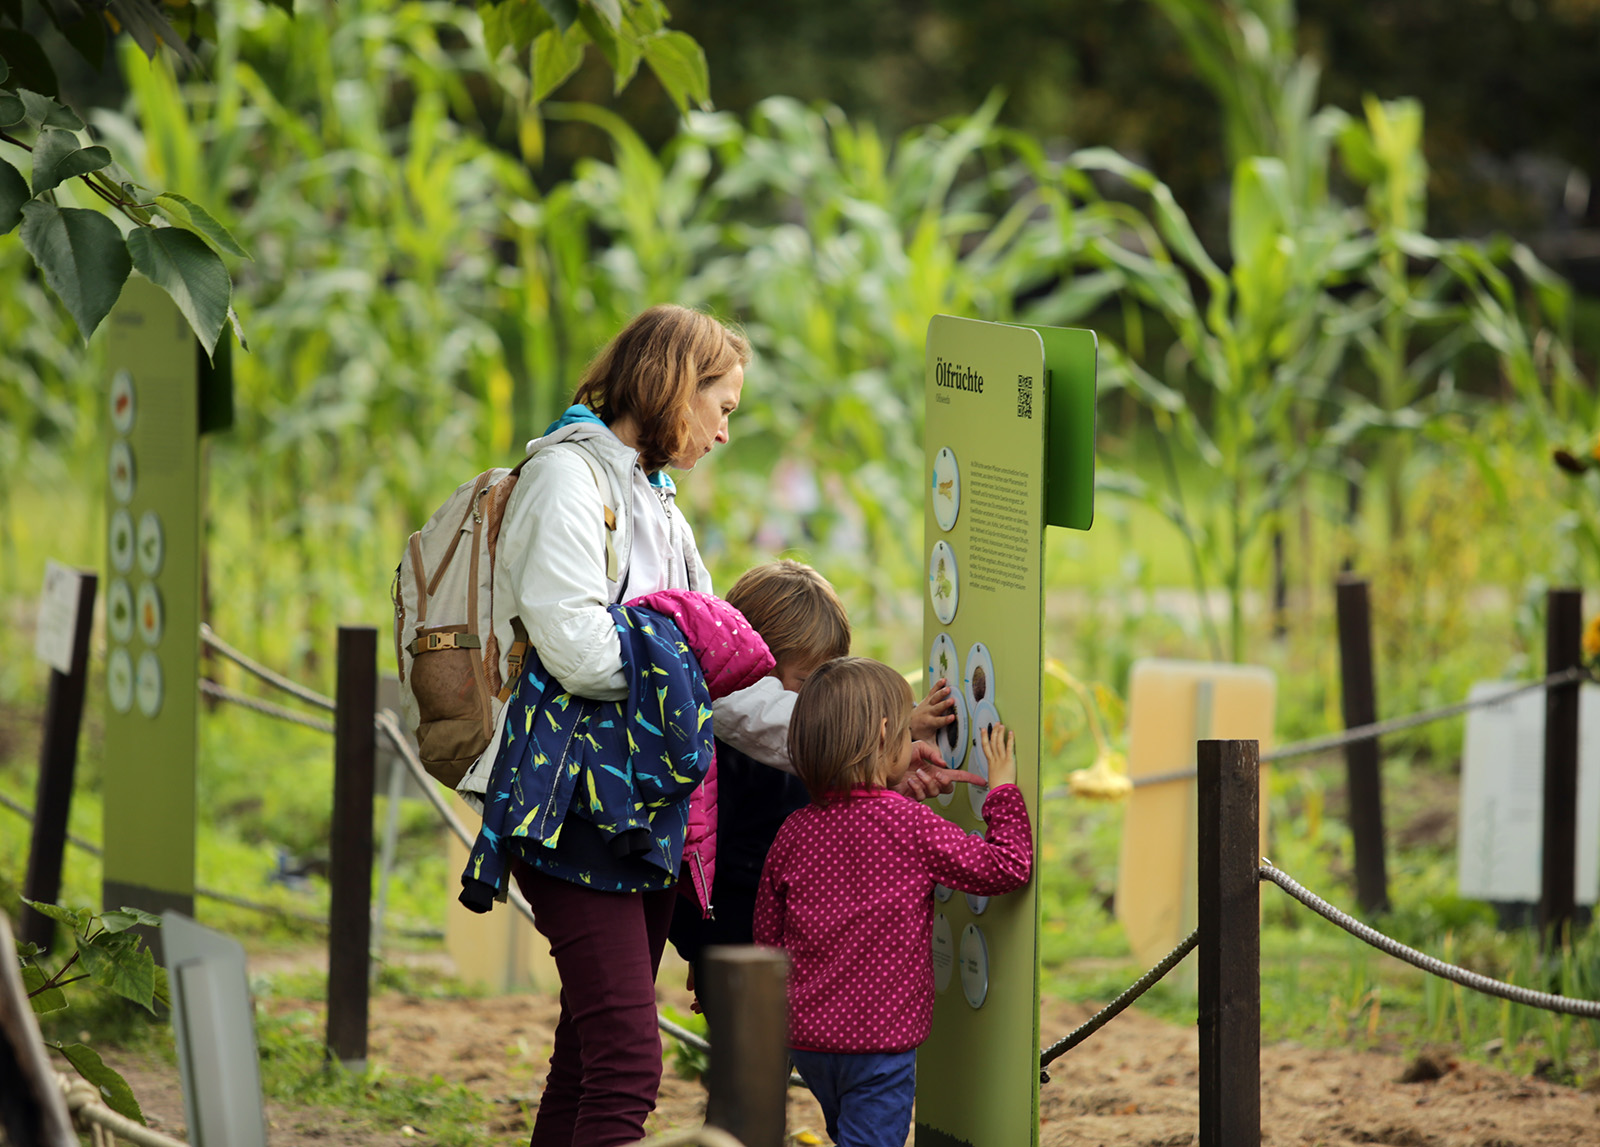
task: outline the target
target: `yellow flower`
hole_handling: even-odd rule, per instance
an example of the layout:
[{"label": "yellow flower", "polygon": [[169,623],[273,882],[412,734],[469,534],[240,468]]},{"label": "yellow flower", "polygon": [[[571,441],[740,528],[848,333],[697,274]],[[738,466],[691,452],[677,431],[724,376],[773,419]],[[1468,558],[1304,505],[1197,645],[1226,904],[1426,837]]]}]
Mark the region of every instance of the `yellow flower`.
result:
[{"label": "yellow flower", "polygon": [[1131,794],[1133,786],[1126,774],[1126,760],[1122,754],[1110,750],[1100,754],[1092,766],[1072,772],[1068,777],[1068,788],[1073,795],[1098,800],[1124,800]]},{"label": "yellow flower", "polygon": [[1600,658],[1600,613],[1590,620],[1585,629],[1582,639],[1582,652],[1585,658],[1592,661]]}]

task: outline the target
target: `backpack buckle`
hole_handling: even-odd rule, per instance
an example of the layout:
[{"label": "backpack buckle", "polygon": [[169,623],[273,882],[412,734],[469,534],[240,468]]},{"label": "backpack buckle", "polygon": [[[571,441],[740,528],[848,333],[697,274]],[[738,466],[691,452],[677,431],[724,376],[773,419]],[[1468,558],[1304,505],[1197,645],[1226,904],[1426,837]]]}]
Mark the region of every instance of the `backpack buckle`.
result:
[{"label": "backpack buckle", "polygon": [[435,633],[421,635],[410,643],[410,651],[414,657],[420,653],[455,649],[481,648],[481,640],[477,635],[460,633]]}]

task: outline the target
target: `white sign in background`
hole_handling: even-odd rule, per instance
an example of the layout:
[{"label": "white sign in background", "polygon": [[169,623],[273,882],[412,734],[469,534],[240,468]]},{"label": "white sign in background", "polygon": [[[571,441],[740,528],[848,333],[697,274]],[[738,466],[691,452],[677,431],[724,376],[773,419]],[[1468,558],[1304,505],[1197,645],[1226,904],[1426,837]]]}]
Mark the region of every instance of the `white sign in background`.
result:
[{"label": "white sign in background", "polygon": [[[1541,889],[1545,692],[1531,691],[1496,705],[1470,711],[1467,718],[1460,796],[1458,844],[1458,884],[1461,897],[1503,902],[1538,902]],[[1580,693],[1579,758],[1575,898],[1579,904],[1594,905],[1600,888],[1600,686],[1582,686]],[[1507,692],[1515,686],[1495,681],[1473,685],[1468,699],[1476,701]]]},{"label": "white sign in background", "polygon": [[71,673],[81,575],[77,571],[52,560],[48,560],[39,604],[35,642],[35,653],[38,658],[62,674]]}]

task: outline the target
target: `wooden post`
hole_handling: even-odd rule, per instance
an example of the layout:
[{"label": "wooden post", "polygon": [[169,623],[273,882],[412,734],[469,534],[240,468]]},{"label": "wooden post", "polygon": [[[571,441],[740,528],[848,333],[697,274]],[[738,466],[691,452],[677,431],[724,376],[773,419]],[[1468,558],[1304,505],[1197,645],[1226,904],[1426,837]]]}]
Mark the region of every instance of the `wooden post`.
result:
[{"label": "wooden post", "polygon": [[[89,645],[98,575],[80,570],[70,672],[64,674],[52,667],[37,780],[33,829],[23,895],[29,899],[51,904],[58,900],[88,672]],[[56,923],[40,913],[24,908],[21,921],[22,940],[49,948]]]},{"label": "wooden post", "polygon": [[330,857],[330,928],[327,1015],[327,1044],[329,1055],[356,1071],[364,1070],[367,1055],[372,875],[377,680],[376,657],[377,629],[370,627],[339,627],[337,651],[337,708],[335,718],[335,767]]},{"label": "wooden post", "polygon": [[1200,1147],[1235,1147],[1260,1143],[1260,944],[1258,798],[1259,745],[1254,740],[1205,740],[1198,742],[1198,914],[1199,1141]]},{"label": "wooden post", "polygon": [[[1546,689],[1546,711],[1543,796],[1542,873],[1539,921],[1543,944],[1559,945],[1574,913],[1575,890],[1580,690],[1578,682]],[[1582,590],[1573,588],[1550,589],[1547,596],[1546,670],[1549,675],[1581,664]]]},{"label": "wooden post", "polygon": [[[1357,901],[1364,913],[1375,914],[1388,909],[1380,754],[1378,740],[1372,739],[1346,745],[1348,814],[1353,838]],[[1336,583],[1337,615],[1344,723],[1347,729],[1373,723],[1377,720],[1368,582],[1355,577],[1341,576]]]},{"label": "wooden post", "polygon": [[786,988],[788,960],[783,950],[751,946],[715,946],[707,948],[703,960],[706,978],[703,989],[711,1045],[706,1123],[727,1131],[747,1147],[782,1147],[786,1139],[786,1102],[788,1083]]}]

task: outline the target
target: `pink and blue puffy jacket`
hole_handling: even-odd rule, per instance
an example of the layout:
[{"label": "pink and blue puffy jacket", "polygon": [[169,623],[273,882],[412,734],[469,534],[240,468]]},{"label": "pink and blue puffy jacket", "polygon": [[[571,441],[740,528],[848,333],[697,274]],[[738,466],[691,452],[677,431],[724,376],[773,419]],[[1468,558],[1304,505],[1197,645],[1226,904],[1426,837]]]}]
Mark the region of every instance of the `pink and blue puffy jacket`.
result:
[{"label": "pink and blue puffy jacket", "polygon": [[[714,698],[744,688],[770,673],[775,663],[765,643],[736,609],[719,599],[695,592],[668,590],[632,602],[670,616],[683,633],[686,642],[699,658]],[[717,771],[714,751],[704,779],[691,795],[682,866],[686,878],[685,891],[694,895],[704,915],[711,915],[717,827]],[[730,613],[743,631],[736,642],[727,640]],[[713,676],[740,683],[718,689],[713,684]]]},{"label": "pink and blue puffy jacket", "polygon": [[[687,689],[711,701],[749,686],[770,672],[774,663],[766,644],[738,611],[719,599],[695,591],[667,590],[612,607],[624,645],[624,665],[634,679],[629,702],[603,705],[560,693],[534,656],[513,700],[525,705],[530,744],[508,756],[505,747],[497,757],[482,829],[463,877],[462,903],[483,912],[504,889],[508,851],[531,858],[528,847],[552,844],[576,791],[589,793],[584,817],[604,830],[636,829],[640,796],[633,787],[652,788],[655,773],[677,778],[677,793],[698,781],[700,768],[675,758],[689,746],[714,783],[714,754],[709,728],[696,735],[687,728],[642,722],[636,730],[631,715],[646,693],[660,692],[676,706]],[[662,781],[660,799],[649,801],[649,831],[638,835],[653,836],[651,858],[664,865],[676,879],[680,848],[691,839],[704,843],[705,808],[697,785],[686,809]],[[647,640],[650,616],[671,621]],[[704,876],[703,904],[709,899],[711,870],[699,867]],[[702,680],[696,683],[680,677],[685,668]],[[681,634],[681,653],[667,649]]]}]

